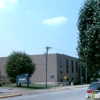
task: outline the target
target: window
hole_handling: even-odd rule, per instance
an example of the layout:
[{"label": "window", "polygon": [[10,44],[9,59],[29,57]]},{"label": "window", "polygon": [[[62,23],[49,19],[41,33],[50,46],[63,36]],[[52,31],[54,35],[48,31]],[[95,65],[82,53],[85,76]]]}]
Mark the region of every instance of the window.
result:
[{"label": "window", "polygon": [[76,60],[76,73],[78,73],[78,64]]},{"label": "window", "polygon": [[70,72],[69,71],[68,60],[67,58],[66,63],[66,73]]},{"label": "window", "polygon": [[72,74],[74,71],[73,64],[73,60],[71,60],[71,62]]},{"label": "window", "polygon": [[63,82],[63,79],[60,79],[60,82]]},{"label": "window", "polygon": [[89,89],[94,90],[100,90],[100,83],[92,83],[89,87]]},{"label": "window", "polygon": [[72,78],[72,82],[74,80],[73,76]]},{"label": "window", "polygon": [[67,78],[67,81],[69,81],[69,78]]},{"label": "window", "polygon": [[60,58],[60,73],[63,73],[62,62],[62,58]]}]

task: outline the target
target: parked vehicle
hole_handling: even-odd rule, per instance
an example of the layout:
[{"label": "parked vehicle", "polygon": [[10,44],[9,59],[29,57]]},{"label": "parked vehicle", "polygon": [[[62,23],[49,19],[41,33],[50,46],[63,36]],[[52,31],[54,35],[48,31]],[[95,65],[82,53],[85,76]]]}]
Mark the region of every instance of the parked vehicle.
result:
[{"label": "parked vehicle", "polygon": [[87,91],[86,96],[86,100],[100,100],[100,82],[94,82],[92,83],[91,83]]}]

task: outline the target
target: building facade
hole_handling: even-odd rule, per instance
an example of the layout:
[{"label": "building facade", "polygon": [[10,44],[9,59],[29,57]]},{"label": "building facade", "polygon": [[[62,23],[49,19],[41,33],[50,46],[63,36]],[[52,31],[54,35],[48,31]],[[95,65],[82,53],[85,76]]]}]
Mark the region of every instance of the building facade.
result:
[{"label": "building facade", "polygon": [[[64,81],[64,76],[65,76],[69,77],[67,79],[68,81],[72,81],[74,82],[78,81],[80,77],[79,76],[79,59],[77,58],[62,54],[54,53],[56,54],[48,54],[47,70],[47,82],[55,82],[55,79],[56,77],[56,81],[59,82],[64,82],[65,80]],[[32,76],[31,75],[30,82],[33,83],[42,83],[43,81],[43,84],[46,80],[46,56],[43,54],[39,54],[41,55],[30,55],[30,56],[35,64],[36,64],[36,70]],[[5,69],[4,66],[5,68],[5,63],[7,59],[7,57],[1,57],[0,60],[0,68],[1,72],[2,80],[7,81],[8,81],[6,75]],[[55,78],[53,79],[50,78],[51,75],[54,75]]]}]

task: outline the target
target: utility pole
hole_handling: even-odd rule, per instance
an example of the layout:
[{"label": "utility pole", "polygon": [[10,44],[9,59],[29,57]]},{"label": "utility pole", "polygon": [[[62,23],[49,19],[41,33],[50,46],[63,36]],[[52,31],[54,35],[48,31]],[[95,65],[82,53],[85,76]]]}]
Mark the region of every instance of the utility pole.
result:
[{"label": "utility pole", "polygon": [[52,48],[51,47],[47,47],[49,46],[45,47],[46,49],[46,89],[47,87],[47,67],[48,55],[48,50]]}]

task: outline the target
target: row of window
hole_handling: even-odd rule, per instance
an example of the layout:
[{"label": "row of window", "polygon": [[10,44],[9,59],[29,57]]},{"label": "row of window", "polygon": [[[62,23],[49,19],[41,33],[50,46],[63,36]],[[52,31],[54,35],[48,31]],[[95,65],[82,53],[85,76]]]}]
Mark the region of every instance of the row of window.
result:
[{"label": "row of window", "polygon": [[[69,62],[67,58],[66,61],[66,73],[69,73]],[[60,73],[64,72],[63,71],[63,65],[61,57],[60,59]],[[71,60],[71,72],[74,73],[74,67],[73,60]],[[76,60],[76,73],[78,73],[78,62]]]}]

